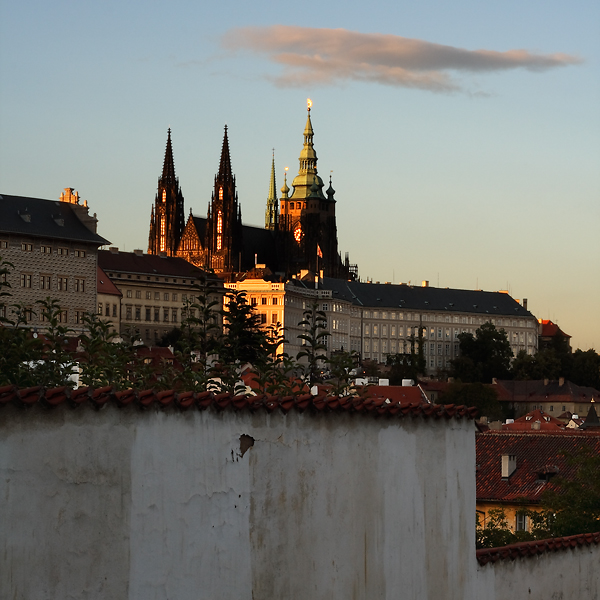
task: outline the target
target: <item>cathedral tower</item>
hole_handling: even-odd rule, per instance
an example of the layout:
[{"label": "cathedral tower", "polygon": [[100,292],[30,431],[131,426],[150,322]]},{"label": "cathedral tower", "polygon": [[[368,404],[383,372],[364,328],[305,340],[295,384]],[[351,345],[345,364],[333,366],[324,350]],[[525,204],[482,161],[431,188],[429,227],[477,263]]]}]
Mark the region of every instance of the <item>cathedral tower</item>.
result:
[{"label": "cathedral tower", "polygon": [[243,245],[242,234],[241,212],[238,202],[235,178],[232,172],[227,131],[227,125],[225,127],[219,170],[214,181],[214,189],[208,211],[206,227],[206,239],[205,244],[207,260],[206,267],[213,270],[217,273],[230,273],[238,270]]},{"label": "cathedral tower", "polygon": [[292,182],[293,192],[288,196],[287,180],[282,191],[280,221],[280,229],[288,232],[288,244],[287,248],[288,266],[291,270],[307,269],[314,272],[323,271],[324,276],[345,278],[347,274],[338,253],[337,234],[335,211],[336,202],[331,182],[325,196],[323,192],[324,183],[317,173],[317,156],[313,142],[314,133],[310,113],[312,104],[309,99],[307,120],[304,131],[304,143],[299,159],[299,172]]},{"label": "cathedral tower", "polygon": [[184,228],[184,200],[175,171],[171,139],[171,131],[169,127],[162,175],[158,181],[158,189],[151,215],[148,249],[148,254],[157,254],[164,253],[168,256],[175,256]]}]

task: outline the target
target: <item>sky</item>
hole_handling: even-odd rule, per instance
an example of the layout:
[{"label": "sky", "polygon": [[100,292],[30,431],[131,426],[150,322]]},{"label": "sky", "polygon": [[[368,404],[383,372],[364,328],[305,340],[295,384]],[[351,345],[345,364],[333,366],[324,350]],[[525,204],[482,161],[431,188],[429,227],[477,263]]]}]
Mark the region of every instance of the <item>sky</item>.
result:
[{"label": "sky", "polygon": [[263,225],[273,149],[279,189],[287,166],[291,180],[297,172],[308,97],[314,104],[311,112],[319,173],[325,181],[331,173],[336,194],[339,249],[359,266],[361,279],[467,289],[508,290],[515,299],[528,298],[528,309],[538,318],[551,319],[572,337],[573,348],[600,350],[600,6],[591,0],[479,2],[474,0],[364,3],[323,0],[317,4],[226,1],[211,3],[179,0],[23,1],[0,4],[0,193],[57,199],[65,186],[75,188],[99,217],[98,232],[122,250],[147,249],[150,214],[164,158],[167,129],[171,127],[175,165],[188,212],[205,216],[219,162],[224,124],[228,127],[232,163],[245,224]]}]

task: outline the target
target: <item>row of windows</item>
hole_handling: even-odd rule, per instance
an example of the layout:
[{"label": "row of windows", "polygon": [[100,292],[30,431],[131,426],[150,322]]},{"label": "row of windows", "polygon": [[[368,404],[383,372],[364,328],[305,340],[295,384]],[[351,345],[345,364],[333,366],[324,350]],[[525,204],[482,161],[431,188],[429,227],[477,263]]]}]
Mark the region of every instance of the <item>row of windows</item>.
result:
[{"label": "row of windows", "polygon": [[[136,306],[134,307],[129,305],[125,307],[125,320],[132,321],[130,320],[141,321],[143,313],[145,322],[161,322],[161,307],[144,307],[143,312],[141,306]],[[170,322],[174,323],[178,322],[178,308],[162,308],[162,322],[166,323]],[[98,312],[102,315],[102,303],[99,303]],[[116,317],[116,305],[113,305],[113,316]],[[108,302],[105,307],[105,315],[109,307]],[[182,318],[185,318],[185,311],[182,310]]]},{"label": "row of windows", "polygon": [[[269,303],[269,298],[264,296],[261,297],[251,296],[250,300],[251,306],[264,305],[268,305]],[[271,300],[271,304],[274,305],[278,305],[279,301],[277,296],[273,296]]]},{"label": "row of windows", "polygon": [[[57,319],[59,323],[64,324],[72,323],[71,324],[83,325],[86,311],[82,310],[75,310],[69,311],[65,309],[61,311],[57,314]],[[34,308],[26,308],[23,313],[26,322],[28,323],[32,322],[37,315],[39,318],[39,322],[43,323],[47,323],[48,321],[47,315],[42,311],[37,312],[32,309]],[[0,307],[0,317],[6,317],[6,307]],[[69,321],[69,316],[72,316],[72,321]]]},{"label": "row of windows", "polygon": [[[44,290],[52,290],[52,275],[39,275],[39,289]],[[57,276],[55,291],[69,291],[69,278],[67,277]],[[85,293],[85,278],[73,278],[72,291],[79,293]],[[20,278],[21,288],[32,288],[33,275],[29,273],[21,273]]]},{"label": "row of windows", "polygon": [[[178,293],[162,292],[164,302],[167,301],[178,302]],[[161,300],[161,292],[145,291],[145,299],[150,300],[152,299],[157,300]],[[135,299],[142,299],[142,290],[135,290]],[[129,289],[130,290],[126,290],[126,298],[132,298],[134,291]],[[187,294],[182,294],[180,299],[184,302],[187,301]],[[191,297],[191,301],[193,301],[193,297]]]},{"label": "row of windows", "polygon": [[[501,327],[526,327],[531,328],[535,326],[533,320],[502,318],[487,318],[475,316],[455,315],[443,315],[426,313],[375,311],[365,310],[362,317],[367,318],[387,320],[388,318],[392,320],[403,320],[443,322],[447,323],[480,325],[486,322],[490,322],[495,325]],[[323,311],[328,311],[328,304],[323,304]]]},{"label": "row of windows", "polygon": [[[179,280],[175,278],[163,277],[165,278],[158,277],[154,277],[154,279],[156,282],[164,280],[164,282],[168,282],[177,283],[179,282],[183,284],[192,284],[194,280],[189,280],[183,279]],[[108,276],[112,278],[114,277],[121,278],[125,276],[125,274],[119,273],[108,273]],[[132,279],[132,274],[126,274],[127,279]],[[146,281],[151,281],[152,277],[150,276],[146,276]],[[141,280],[142,275],[137,275],[136,278],[137,280]]]},{"label": "row of windows", "polygon": [[[34,248],[32,243],[21,242],[21,250],[27,252],[32,252]],[[40,245],[40,252],[43,254],[52,254],[53,250],[52,246],[46,245]],[[62,255],[69,256],[69,249],[64,247],[56,247],[56,255]],[[86,258],[86,250],[76,249],[73,252],[73,256],[82,258]],[[0,244],[0,248],[8,248],[8,242],[2,241]]]}]

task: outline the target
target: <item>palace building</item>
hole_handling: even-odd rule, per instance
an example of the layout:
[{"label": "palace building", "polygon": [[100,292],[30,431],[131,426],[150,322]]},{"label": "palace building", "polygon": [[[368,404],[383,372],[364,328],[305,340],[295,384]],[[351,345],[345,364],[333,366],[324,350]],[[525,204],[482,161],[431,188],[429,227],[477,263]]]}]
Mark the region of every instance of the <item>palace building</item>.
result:
[{"label": "palace building", "polygon": [[162,176],[158,182],[158,189],[151,217],[148,253],[181,257],[198,267],[215,272],[226,281],[235,281],[259,264],[263,264],[277,277],[283,280],[299,273],[309,273],[344,279],[355,277],[357,271],[356,266],[350,266],[347,258],[342,262],[338,249],[334,191],[330,180],[328,189],[324,192],[324,183],[317,171],[317,157],[313,142],[314,132],[312,125],[309,102],[307,119],[304,131],[304,142],[299,159],[299,170],[289,189],[286,178],[281,189],[281,201],[277,199],[274,156],[271,167],[271,175],[264,228],[243,225],[235,177],[232,170],[227,125],[224,132],[219,169],[216,175],[206,218],[190,214],[184,225],[183,198],[175,170],[170,129],[168,135]]}]

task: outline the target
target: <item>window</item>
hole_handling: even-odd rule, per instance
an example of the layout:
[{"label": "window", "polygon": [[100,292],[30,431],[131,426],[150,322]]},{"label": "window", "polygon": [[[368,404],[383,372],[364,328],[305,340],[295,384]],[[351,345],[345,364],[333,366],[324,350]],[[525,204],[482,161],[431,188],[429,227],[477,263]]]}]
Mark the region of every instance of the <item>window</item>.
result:
[{"label": "window", "polygon": [[150,291],[146,291],[145,296],[146,299],[149,300],[152,298],[152,293]]},{"label": "window", "polygon": [[31,288],[32,286],[32,275],[30,274],[23,274],[22,272],[21,277],[21,287],[26,288]]},{"label": "window", "polygon": [[84,311],[75,311],[75,323],[78,324],[83,324],[84,322]]},{"label": "window", "polygon": [[31,243],[22,243],[21,246],[22,251],[32,251],[32,247],[33,248]]},{"label": "window", "polygon": [[112,307],[112,315],[113,317],[117,317],[117,304],[113,304]]},{"label": "window", "polygon": [[278,303],[278,299],[277,297],[273,297],[272,299],[272,303],[273,305],[277,305]]},{"label": "window", "polygon": [[140,321],[141,319],[141,307],[137,306],[135,308],[135,319],[136,321]]},{"label": "window", "polygon": [[527,518],[525,514],[521,513],[517,513],[516,518],[516,531],[526,531],[527,529]]},{"label": "window", "polygon": [[75,278],[74,280],[75,292],[79,292],[83,293],[85,290],[85,280],[81,278]]},{"label": "window", "polygon": [[253,297],[251,299],[251,306],[257,306],[257,298]]},{"label": "window", "polygon": [[145,309],[145,321],[151,321],[151,309],[147,307]]},{"label": "window", "polygon": [[66,277],[58,277],[57,280],[57,287],[58,291],[68,291],[68,278]]},{"label": "window", "polygon": [[154,297],[155,300],[160,300],[160,292],[155,292]]},{"label": "window", "polygon": [[276,324],[278,321],[278,314],[276,313],[272,313],[272,317],[271,322],[272,324]]},{"label": "window", "polygon": [[128,298],[132,298],[132,290],[127,290],[126,293],[126,297]]},{"label": "window", "polygon": [[324,311],[328,311],[328,304],[326,303],[324,303],[322,309]]},{"label": "window", "polygon": [[40,248],[40,252],[43,254],[50,254],[52,253],[52,249],[51,246],[41,245]]},{"label": "window", "polygon": [[172,296],[172,300],[173,302],[177,302],[178,298],[178,297],[177,293],[173,293]]},{"label": "window", "polygon": [[187,294],[182,294],[182,302],[186,302],[187,300]]},{"label": "window", "polygon": [[3,240],[1,241],[0,242],[0,248],[4,249],[8,248],[8,242]]},{"label": "window", "polygon": [[167,292],[165,292],[163,296],[163,300],[165,301],[169,301],[170,297],[170,294]]},{"label": "window", "polygon": [[60,255],[68,255],[68,248],[60,247],[58,248],[57,249],[57,254]]},{"label": "window", "polygon": [[141,290],[136,290],[136,299],[141,299]]},{"label": "window", "polygon": [[167,308],[166,307],[163,311],[163,322],[169,322],[169,309]]},{"label": "window", "polygon": [[267,317],[266,313],[260,313],[260,320],[261,324],[266,324],[267,322]]},{"label": "window", "polygon": [[155,307],[154,310],[154,322],[159,322],[160,318],[160,309],[157,307]]},{"label": "window", "polygon": [[103,307],[102,303],[98,303],[98,314],[101,315],[103,314]]},{"label": "window", "polygon": [[83,250],[77,250],[77,248],[74,252],[74,256],[76,257],[85,258],[86,254],[87,253]]},{"label": "window", "polygon": [[393,325],[391,327],[391,336],[396,336],[396,327],[397,326]]},{"label": "window", "polygon": [[41,275],[40,278],[40,289],[45,290],[50,290],[51,288],[51,276],[47,275]]},{"label": "window", "polygon": [[174,324],[175,323],[177,322],[178,310],[177,308],[173,308],[171,312],[171,320]]},{"label": "window", "polygon": [[267,298],[265,297],[261,297],[261,303],[262,305],[266,305],[267,303]]},{"label": "window", "polygon": [[110,303],[107,302],[105,305],[105,316],[109,317],[110,315]]},{"label": "window", "polygon": [[378,335],[378,325],[373,325],[373,335],[376,336]]},{"label": "window", "polygon": [[126,308],[126,320],[132,320],[132,306],[130,305],[129,304]]},{"label": "window", "polygon": [[67,310],[63,310],[58,313],[58,322],[61,323],[68,323],[68,314]]}]

